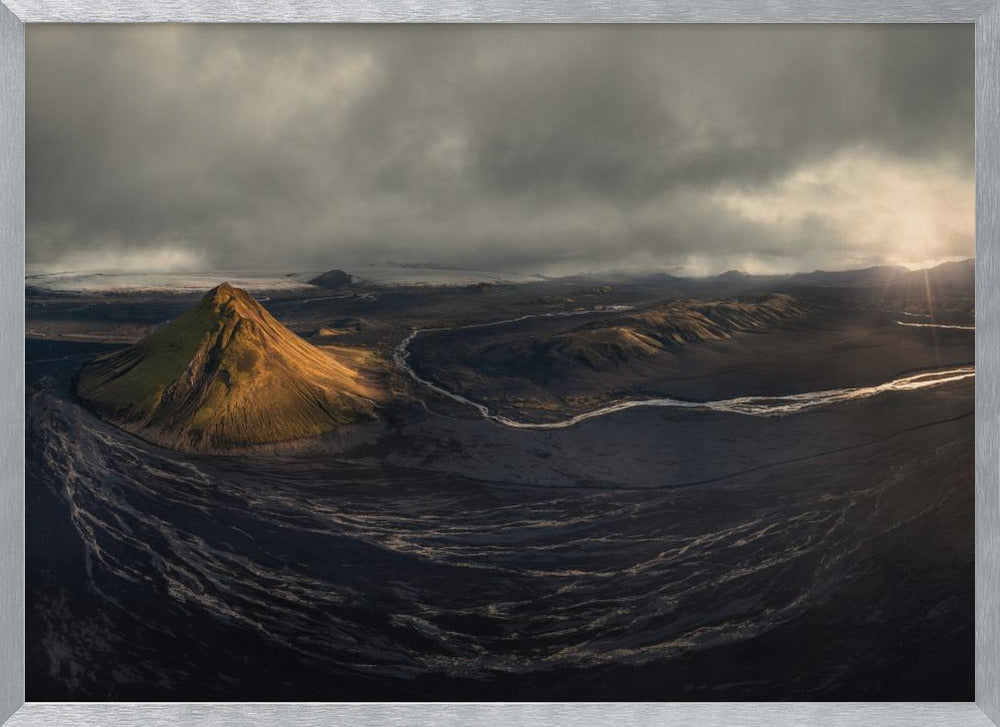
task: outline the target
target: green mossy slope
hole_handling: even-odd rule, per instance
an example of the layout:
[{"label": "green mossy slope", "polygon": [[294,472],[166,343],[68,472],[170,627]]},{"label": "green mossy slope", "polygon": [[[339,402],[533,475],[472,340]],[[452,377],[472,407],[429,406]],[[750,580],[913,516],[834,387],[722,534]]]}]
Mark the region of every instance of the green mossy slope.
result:
[{"label": "green mossy slope", "polygon": [[87,403],[111,421],[150,440],[171,448],[216,451],[294,440],[323,434],[372,415],[374,395],[358,374],[326,352],[316,348],[285,328],[246,292],[225,284],[210,291],[196,307],[126,350],[98,358],[81,371],[76,392]]}]

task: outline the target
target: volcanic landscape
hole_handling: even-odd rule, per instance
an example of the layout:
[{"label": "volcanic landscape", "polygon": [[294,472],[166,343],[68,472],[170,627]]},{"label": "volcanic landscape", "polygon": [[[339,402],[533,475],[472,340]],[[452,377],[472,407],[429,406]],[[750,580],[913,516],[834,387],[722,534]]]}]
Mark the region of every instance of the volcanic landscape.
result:
[{"label": "volcanic landscape", "polygon": [[969,700],[973,699],[974,261],[918,270],[892,267],[768,276],[732,272],[704,279],[655,274],[547,278],[408,267],[408,280],[382,280],[357,272],[207,274],[197,277],[36,276],[26,279],[28,700],[733,700],[752,699]]}]

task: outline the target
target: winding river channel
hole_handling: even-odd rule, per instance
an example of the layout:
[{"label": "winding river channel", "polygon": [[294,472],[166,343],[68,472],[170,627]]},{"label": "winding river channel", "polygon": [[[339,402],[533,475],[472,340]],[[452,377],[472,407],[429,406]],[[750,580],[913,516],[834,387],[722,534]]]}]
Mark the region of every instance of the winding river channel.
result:
[{"label": "winding river channel", "polygon": [[[410,346],[420,334],[506,325],[534,318],[564,317],[587,314],[620,312],[633,306],[610,306],[599,311],[594,310],[533,314],[497,321],[459,326],[415,329],[397,347],[394,354],[394,364],[417,383],[445,397],[476,410],[483,418],[509,428],[540,430],[569,428],[588,420],[640,407],[653,407],[722,412],[761,417],[784,416],[819,407],[896,391],[907,391],[931,387],[975,377],[975,366],[961,366],[935,371],[904,375],[878,385],[842,388],[777,396],[749,396],[703,402],[679,400],[667,397],[618,401],[562,420],[547,422],[534,422],[518,420],[492,412],[484,405],[447,389],[419,375],[410,364]],[[903,326],[974,330],[974,326],[963,326],[928,323],[896,322]]]}]

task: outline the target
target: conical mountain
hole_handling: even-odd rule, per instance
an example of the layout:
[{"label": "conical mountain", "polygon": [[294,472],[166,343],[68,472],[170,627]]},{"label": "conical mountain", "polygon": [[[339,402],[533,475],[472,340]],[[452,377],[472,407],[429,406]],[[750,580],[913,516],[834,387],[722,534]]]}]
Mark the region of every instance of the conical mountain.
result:
[{"label": "conical mountain", "polygon": [[248,293],[224,283],[209,292],[198,304],[167,325],[127,349],[98,358],[81,371],[76,392],[89,405],[115,423],[154,442],[174,448],[217,451],[287,441],[324,434],[346,424],[371,417],[373,393],[358,374],[325,351],[310,344],[283,326]]}]

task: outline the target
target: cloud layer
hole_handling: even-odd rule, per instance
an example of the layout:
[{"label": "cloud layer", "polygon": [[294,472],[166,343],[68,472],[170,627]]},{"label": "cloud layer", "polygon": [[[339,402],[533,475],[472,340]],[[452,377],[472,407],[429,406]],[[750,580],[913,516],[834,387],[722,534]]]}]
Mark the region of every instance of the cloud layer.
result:
[{"label": "cloud layer", "polygon": [[392,260],[427,261],[466,267],[554,273],[695,266],[709,272],[738,266],[758,271],[845,267],[861,263],[912,262],[973,255],[973,34],[970,26],[530,26],[34,26],[27,29],[28,264],[37,268],[228,268],[326,269]]}]

